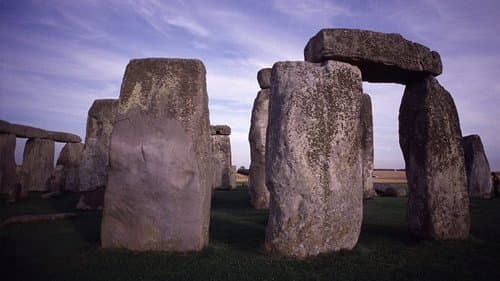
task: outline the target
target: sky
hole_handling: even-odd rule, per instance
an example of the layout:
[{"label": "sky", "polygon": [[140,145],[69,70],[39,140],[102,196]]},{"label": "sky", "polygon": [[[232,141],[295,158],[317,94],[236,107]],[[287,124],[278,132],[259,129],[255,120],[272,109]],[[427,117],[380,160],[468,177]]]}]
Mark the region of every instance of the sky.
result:
[{"label": "sky", "polygon": [[[321,28],[355,28],[391,33],[399,33],[409,40],[420,43],[440,53],[443,64],[443,73],[436,78],[452,95],[458,110],[463,135],[477,134],[481,136],[491,168],[500,171],[500,35],[500,0],[469,1],[433,0],[412,1],[400,0],[350,0],[340,1],[312,0],[237,1],[113,0],[78,1],[66,0],[0,0],[0,119],[51,130],[71,132],[84,137],[88,109],[95,99],[118,98],[122,79],[127,63],[134,58],[157,57],[202,59],[207,71],[207,83],[211,124],[229,124],[232,129],[231,141],[233,165],[249,167],[250,161],[248,135],[252,105],[259,89],[256,77],[257,71],[278,61],[292,60],[303,61],[303,47]],[[363,90],[372,97],[374,117],[375,168],[405,168],[398,140],[398,111],[404,89],[403,85],[363,83]],[[24,141],[19,138],[16,150],[16,160],[20,165]]]}]

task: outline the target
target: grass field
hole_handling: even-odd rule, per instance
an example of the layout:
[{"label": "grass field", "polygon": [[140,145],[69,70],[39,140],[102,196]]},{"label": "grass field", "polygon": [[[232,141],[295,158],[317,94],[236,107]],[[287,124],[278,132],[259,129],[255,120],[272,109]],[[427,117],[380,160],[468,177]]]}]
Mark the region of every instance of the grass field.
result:
[{"label": "grass field", "polygon": [[0,279],[5,280],[191,280],[419,280],[500,280],[500,200],[471,201],[473,223],[471,238],[465,241],[438,242],[417,240],[408,235],[404,223],[406,198],[381,198],[365,201],[363,226],[358,244],[353,250],[323,255],[301,261],[270,255],[262,250],[267,212],[249,209],[246,189],[241,188],[236,191],[214,191],[209,247],[199,253],[175,254],[149,252],[139,253],[122,250],[104,250],[100,248],[99,233],[101,212],[76,212],[74,207],[78,198],[73,194],[47,200],[38,198],[36,194],[32,194],[29,199],[16,205],[0,204],[0,220],[17,214],[74,211],[78,214],[75,218],[66,220],[9,225],[0,227]]}]

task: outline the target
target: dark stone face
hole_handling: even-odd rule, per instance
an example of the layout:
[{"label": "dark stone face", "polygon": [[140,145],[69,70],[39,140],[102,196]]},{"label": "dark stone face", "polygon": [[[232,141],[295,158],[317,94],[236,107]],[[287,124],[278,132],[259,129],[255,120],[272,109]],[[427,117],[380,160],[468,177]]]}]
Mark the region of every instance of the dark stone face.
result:
[{"label": "dark stone face", "polygon": [[494,192],[490,176],[491,173],[489,163],[485,154],[481,139],[479,135],[470,135],[463,138],[464,153],[469,195],[472,197],[477,198],[488,199],[492,197]]},{"label": "dark stone face", "polygon": [[257,74],[257,78],[259,85],[261,89],[265,89],[270,88],[271,69],[272,68],[264,68],[260,70],[259,70]]},{"label": "dark stone face", "polygon": [[211,135],[230,135],[231,133],[231,128],[227,125],[211,125],[210,127],[211,131]]},{"label": "dark stone face", "polygon": [[253,105],[251,120],[251,126],[249,132],[249,138],[251,162],[249,170],[248,184],[248,188],[251,206],[257,209],[267,209],[269,205],[269,193],[265,181],[266,177],[265,170],[265,155],[266,135],[268,120],[268,109],[270,89],[262,89],[258,94]]},{"label": "dark stone face", "polygon": [[362,77],[363,81],[375,82],[389,82],[405,84],[423,78],[428,75],[438,76],[442,71],[442,66],[439,54],[420,44],[409,41],[405,39],[399,34],[389,34],[364,30],[350,29],[323,29],[310,39],[304,50],[305,61],[314,62],[323,62],[327,60],[334,60],[347,62],[359,67],[362,73]]},{"label": "dark stone face", "polygon": [[427,76],[424,80],[412,82],[406,86],[399,113],[399,124],[400,144],[405,160],[409,191],[407,220],[411,231],[418,236],[435,239],[464,239],[468,237],[470,225],[469,204],[461,132],[457,112],[452,97],[438,82],[433,76]]}]

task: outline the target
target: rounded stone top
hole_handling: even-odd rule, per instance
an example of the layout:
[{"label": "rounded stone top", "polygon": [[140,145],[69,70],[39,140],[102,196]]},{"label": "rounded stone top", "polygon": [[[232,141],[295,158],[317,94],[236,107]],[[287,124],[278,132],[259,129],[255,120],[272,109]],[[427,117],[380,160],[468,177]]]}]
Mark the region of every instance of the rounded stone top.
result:
[{"label": "rounded stone top", "polygon": [[231,133],[231,128],[227,125],[211,125],[210,127],[211,131],[211,135],[230,135]]},{"label": "rounded stone top", "polygon": [[257,78],[260,88],[263,89],[270,88],[270,81],[272,68],[264,68],[260,70],[259,70],[257,74]]}]

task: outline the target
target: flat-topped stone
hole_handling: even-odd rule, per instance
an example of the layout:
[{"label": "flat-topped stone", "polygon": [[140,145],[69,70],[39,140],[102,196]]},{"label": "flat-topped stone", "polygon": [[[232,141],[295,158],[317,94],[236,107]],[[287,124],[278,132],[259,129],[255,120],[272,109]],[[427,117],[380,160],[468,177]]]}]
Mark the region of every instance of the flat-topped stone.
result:
[{"label": "flat-topped stone", "polygon": [[227,125],[211,125],[210,127],[211,135],[230,135],[231,133],[231,128]]},{"label": "flat-topped stone", "polygon": [[306,61],[315,62],[323,62],[327,60],[335,60],[347,62],[355,65],[359,67],[362,73],[362,77],[363,81],[375,82],[390,82],[406,84],[410,81],[422,78],[429,74],[436,76],[442,73],[442,64],[439,54],[420,44],[407,40],[399,34],[378,32],[354,29],[322,29],[315,36],[310,39],[305,48],[304,55]]},{"label": "flat-topped stone", "polygon": [[259,70],[257,74],[257,78],[259,85],[261,89],[265,89],[270,88],[271,70],[273,69],[269,68],[264,68],[260,70]]},{"label": "flat-topped stone", "polygon": [[26,138],[35,138],[52,140],[57,142],[76,143],[81,143],[81,138],[77,135],[69,133],[53,131],[48,131],[43,129],[17,124],[13,124],[3,120],[0,120],[0,133],[13,134],[17,137]]}]

